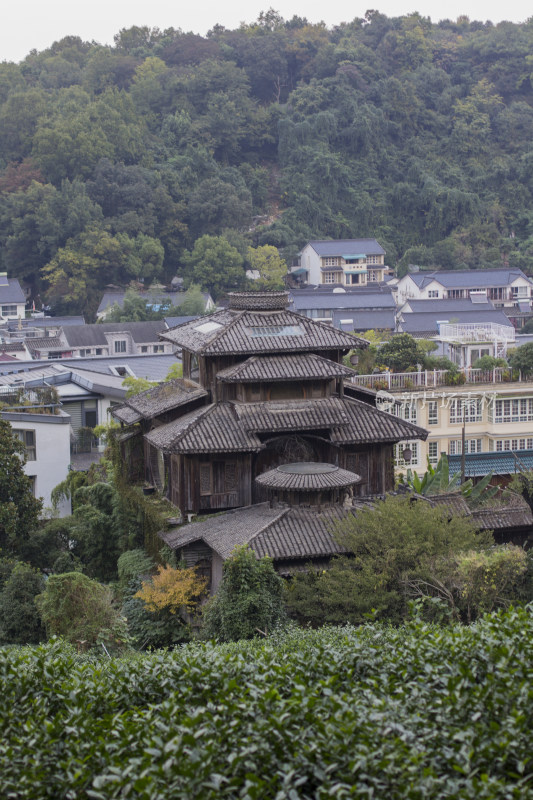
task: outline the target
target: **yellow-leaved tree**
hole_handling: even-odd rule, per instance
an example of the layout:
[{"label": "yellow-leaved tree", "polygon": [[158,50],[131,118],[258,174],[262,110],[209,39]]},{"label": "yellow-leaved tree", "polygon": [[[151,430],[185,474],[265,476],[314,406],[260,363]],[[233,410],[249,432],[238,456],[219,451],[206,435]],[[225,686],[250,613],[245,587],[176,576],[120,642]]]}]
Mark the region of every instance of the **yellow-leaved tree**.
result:
[{"label": "yellow-leaved tree", "polygon": [[148,581],[142,583],[142,587],[134,596],[142,600],[146,608],[152,612],[166,610],[173,614],[183,611],[192,611],[196,606],[207,585],[207,580],[197,575],[195,568],[176,569],[167,565],[158,567],[158,572]]}]

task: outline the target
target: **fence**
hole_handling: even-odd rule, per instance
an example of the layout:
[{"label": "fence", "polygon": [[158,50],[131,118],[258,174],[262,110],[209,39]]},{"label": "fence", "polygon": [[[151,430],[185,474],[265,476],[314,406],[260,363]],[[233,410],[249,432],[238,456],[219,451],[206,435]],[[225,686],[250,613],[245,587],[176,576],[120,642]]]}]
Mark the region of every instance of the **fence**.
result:
[{"label": "fence", "polygon": [[421,388],[432,388],[442,386],[454,386],[466,384],[488,384],[512,382],[520,382],[528,379],[519,373],[514,373],[507,367],[499,367],[489,370],[485,370],[470,368],[465,369],[459,372],[451,372],[447,370],[423,370],[418,372],[396,373],[387,372],[368,375],[357,375],[350,378],[350,382],[355,385],[377,390],[384,389],[389,391],[402,390],[411,390]]}]

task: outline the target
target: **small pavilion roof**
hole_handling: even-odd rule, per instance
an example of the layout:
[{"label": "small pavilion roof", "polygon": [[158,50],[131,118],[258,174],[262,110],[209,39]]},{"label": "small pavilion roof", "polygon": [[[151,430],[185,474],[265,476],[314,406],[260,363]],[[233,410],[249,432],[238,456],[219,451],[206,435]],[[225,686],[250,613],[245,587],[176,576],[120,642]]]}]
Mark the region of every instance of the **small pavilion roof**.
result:
[{"label": "small pavilion roof", "polygon": [[348,487],[361,481],[361,477],[353,472],[343,469],[334,464],[313,462],[283,464],[258,476],[255,481],[265,487],[272,489],[279,489],[287,491],[312,492]]}]

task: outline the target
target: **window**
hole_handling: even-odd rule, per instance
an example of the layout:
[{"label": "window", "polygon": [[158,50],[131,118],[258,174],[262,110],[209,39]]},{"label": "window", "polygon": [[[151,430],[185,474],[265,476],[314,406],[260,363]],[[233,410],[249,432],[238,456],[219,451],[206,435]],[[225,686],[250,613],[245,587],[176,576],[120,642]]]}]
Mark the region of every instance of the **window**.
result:
[{"label": "window", "polygon": [[164,351],[164,345],[154,345],[153,348],[153,352],[156,353],[163,353]]},{"label": "window", "polygon": [[459,398],[457,399],[452,399],[450,403],[450,423],[475,422],[482,422],[482,403],[480,398]]},{"label": "window", "polygon": [[82,349],[84,348],[80,349],[79,354],[80,357],[85,357],[91,355],[91,349]]},{"label": "window", "polygon": [[95,351],[95,355],[100,356],[101,356],[103,351],[102,348],[96,348]]},{"label": "window", "polygon": [[297,336],[301,336],[305,335],[305,331],[303,327],[297,324],[292,325],[280,325],[264,326],[250,327],[248,330],[252,338],[275,337]]},{"label": "window", "polygon": [[439,443],[437,442],[428,442],[428,459],[430,464],[434,464],[438,463],[439,457],[438,449]]},{"label": "window", "polygon": [[428,401],[428,425],[438,425],[438,401]]},{"label": "window", "polygon": [[519,422],[524,422],[533,421],[533,398],[522,398],[520,399],[496,400],[494,406],[493,419],[494,423]]},{"label": "window", "polygon": [[148,353],[148,346],[144,345],[145,346],[141,346],[141,353]]},{"label": "window", "polygon": [[24,445],[26,454],[27,461],[36,461],[36,451],[35,430],[14,430],[13,433]]},{"label": "window", "polygon": [[126,341],[124,340],[116,340],[114,343],[114,352],[117,353],[125,353],[126,351]]},{"label": "window", "polygon": [[17,314],[17,305],[15,304],[11,304],[9,305],[3,305],[1,308],[1,315],[4,316],[16,316]]},{"label": "window", "polygon": [[529,438],[512,439],[504,440],[497,440],[492,443],[492,448],[498,452],[507,451],[529,450],[533,449],[533,438],[529,437]]},{"label": "window", "polygon": [[417,411],[416,402],[411,403],[407,402],[400,405],[395,405],[393,413],[397,416],[406,420],[416,425],[417,419]]},{"label": "window", "polygon": [[377,282],[379,273],[375,270],[370,270],[368,273],[368,281],[371,282]]},{"label": "window", "polygon": [[322,279],[324,284],[331,284],[340,283],[341,281],[340,277],[340,273],[336,272],[327,272],[322,275]]},{"label": "window", "polygon": [[[482,439],[465,439],[465,454],[472,454],[478,452],[478,453],[482,452]],[[452,440],[449,443],[449,455],[460,455],[462,452],[462,439]]]},{"label": "window", "polygon": [[327,257],[323,259],[323,265],[326,266],[338,266],[339,264],[339,258],[337,257]]},{"label": "window", "polygon": [[452,290],[448,290],[448,298],[451,299],[460,299],[464,297],[464,290],[458,289],[450,289]]},{"label": "window", "polygon": [[514,298],[519,297],[528,297],[529,295],[527,286],[513,286],[512,289],[512,293]]},{"label": "window", "polygon": [[428,298],[438,298],[439,296],[439,291],[437,290],[429,290],[428,293]]},{"label": "window", "polygon": [[200,464],[200,495],[210,495],[212,492],[212,473],[211,464]]},{"label": "window", "polygon": [[236,463],[226,463],[224,466],[224,482],[225,492],[233,492],[237,491],[237,468]]},{"label": "window", "polygon": [[[395,446],[395,467],[411,467],[418,463],[419,451],[419,442],[403,442]],[[411,451],[411,457],[410,461],[405,461],[404,453],[407,448]]]}]

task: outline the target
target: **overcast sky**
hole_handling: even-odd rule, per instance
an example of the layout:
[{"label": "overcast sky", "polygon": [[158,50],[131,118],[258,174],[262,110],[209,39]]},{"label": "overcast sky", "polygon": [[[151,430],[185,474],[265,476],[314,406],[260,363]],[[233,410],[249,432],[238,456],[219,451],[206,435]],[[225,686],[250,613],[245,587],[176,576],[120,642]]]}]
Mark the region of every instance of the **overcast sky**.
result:
[{"label": "overcast sky", "polygon": [[201,0],[191,0],[185,3],[167,0],[74,0],[3,0],[0,33],[0,61],[21,61],[32,49],[43,50],[66,35],[78,35],[84,40],[112,44],[114,34],[123,28],[144,25],[164,29],[169,27],[204,34],[217,23],[229,28],[236,28],[241,21],[250,22],[255,20],[261,11],[273,7],[287,20],[294,15],[305,16],[312,22],[323,20],[330,26],[362,16],[368,8],[376,8],[388,16],[396,16],[417,11],[435,21],[444,18],[456,19],[460,15],[466,14],[470,19],[500,21],[504,19],[520,23],[533,15],[533,6],[524,0],[445,0],[358,0],[354,3],[349,0],[280,0],[273,2],[258,0],[228,0],[223,4]]}]

